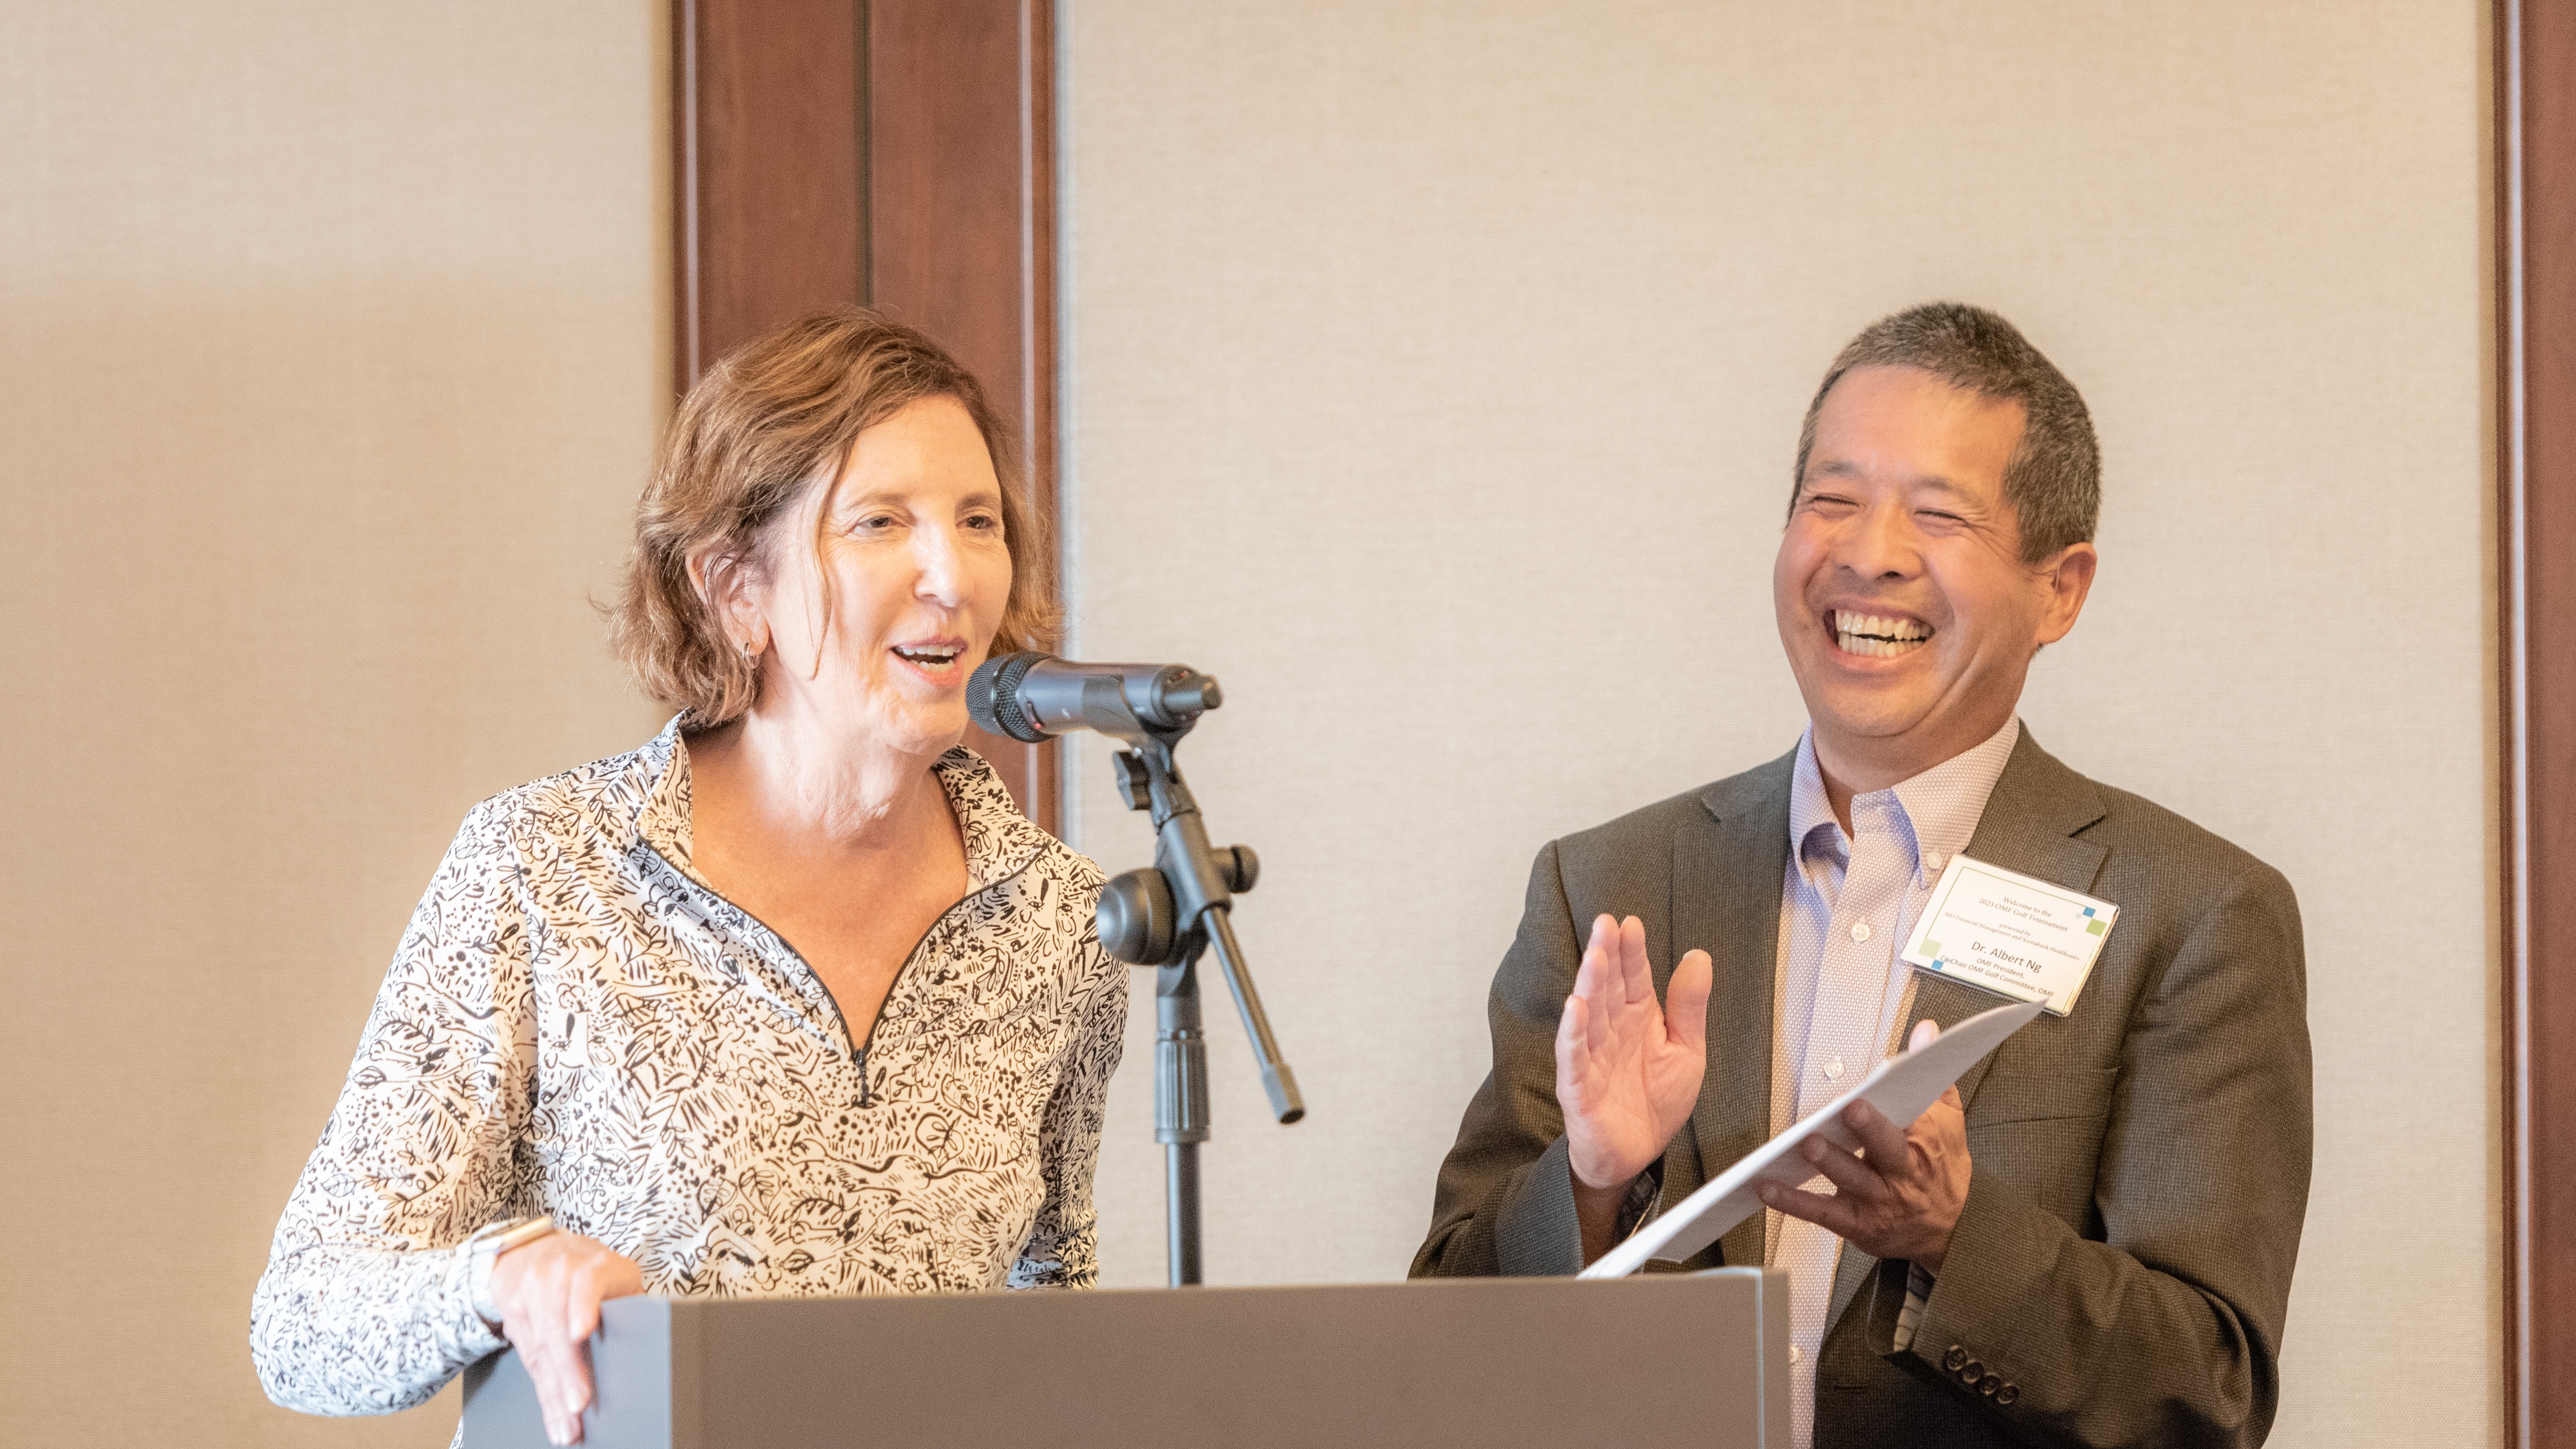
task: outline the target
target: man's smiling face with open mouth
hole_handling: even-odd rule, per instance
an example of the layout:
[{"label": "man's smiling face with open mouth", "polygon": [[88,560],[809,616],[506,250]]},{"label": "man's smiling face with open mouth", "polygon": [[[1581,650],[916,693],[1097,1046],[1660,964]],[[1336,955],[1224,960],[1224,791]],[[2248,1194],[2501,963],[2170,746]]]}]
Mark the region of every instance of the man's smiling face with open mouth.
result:
[{"label": "man's smiling face with open mouth", "polygon": [[1782,640],[1815,728],[1820,763],[1855,790],[1883,788],[1976,746],[2011,718],[2033,654],[2071,629],[2093,572],[2093,546],[2079,543],[2035,564],[2022,561],[2019,529],[2003,488],[2004,472],[2023,431],[2023,404],[1985,397],[1912,367],[1862,367],[1837,380],[1817,415],[1815,436],[1774,568],[1775,607]]}]

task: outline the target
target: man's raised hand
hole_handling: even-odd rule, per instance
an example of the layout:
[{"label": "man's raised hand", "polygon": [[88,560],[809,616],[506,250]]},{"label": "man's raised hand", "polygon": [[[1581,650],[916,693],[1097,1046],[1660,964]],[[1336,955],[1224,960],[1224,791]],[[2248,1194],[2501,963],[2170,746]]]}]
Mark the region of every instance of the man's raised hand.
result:
[{"label": "man's raised hand", "polygon": [[1668,988],[1669,1010],[1655,997],[1642,923],[1636,916],[1619,923],[1606,914],[1597,917],[1556,1037],[1557,1096],[1565,1120],[1575,1198],[1583,1229],[1583,1257],[1587,1263],[1607,1250],[1621,1200],[1636,1176],[1657,1161],[1696,1103],[1706,1064],[1705,1029],[1713,967],[1706,952],[1693,949],[1678,962]]}]

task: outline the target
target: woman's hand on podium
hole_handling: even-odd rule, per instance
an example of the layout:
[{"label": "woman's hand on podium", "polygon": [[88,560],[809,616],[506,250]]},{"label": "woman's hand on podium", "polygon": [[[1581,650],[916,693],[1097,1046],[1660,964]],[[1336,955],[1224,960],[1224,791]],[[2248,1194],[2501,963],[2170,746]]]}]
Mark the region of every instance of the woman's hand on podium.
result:
[{"label": "woman's hand on podium", "polygon": [[1573,1186],[1587,1264],[1609,1249],[1622,1199],[1637,1176],[1657,1161],[1696,1103],[1706,1064],[1705,1031],[1713,964],[1705,951],[1693,950],[1679,960],[1668,987],[1669,1010],[1656,999],[1641,920],[1633,916],[1620,923],[1605,914],[1598,917],[1560,1021],[1555,1047],[1557,1096],[1565,1121]]},{"label": "woman's hand on podium", "polygon": [[601,1302],[643,1291],[639,1266],[592,1238],[558,1232],[502,1254],[491,1263],[491,1299],[503,1312],[502,1332],[519,1354],[535,1386],[549,1441],[559,1447],[581,1442],[582,1414],[592,1400],[592,1386],[585,1344],[600,1320]]}]

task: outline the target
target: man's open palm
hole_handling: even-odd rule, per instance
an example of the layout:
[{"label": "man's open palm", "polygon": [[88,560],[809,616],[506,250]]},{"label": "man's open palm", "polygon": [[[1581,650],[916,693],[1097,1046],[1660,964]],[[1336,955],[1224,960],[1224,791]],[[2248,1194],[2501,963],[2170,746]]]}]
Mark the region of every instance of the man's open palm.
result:
[{"label": "man's open palm", "polygon": [[1677,963],[1668,991],[1670,1011],[1656,1001],[1642,923],[1636,916],[1619,923],[1606,914],[1597,917],[1556,1037],[1557,1095],[1566,1123],[1572,1170],[1580,1184],[1597,1190],[1623,1187],[1659,1158],[1694,1106],[1705,1071],[1705,1023],[1712,976],[1711,960],[1704,951],[1692,950]]}]

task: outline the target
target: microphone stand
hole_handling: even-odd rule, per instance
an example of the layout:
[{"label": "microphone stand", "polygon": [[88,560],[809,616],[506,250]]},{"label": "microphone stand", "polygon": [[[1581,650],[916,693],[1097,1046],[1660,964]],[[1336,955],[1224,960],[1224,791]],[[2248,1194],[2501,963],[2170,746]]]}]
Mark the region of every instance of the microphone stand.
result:
[{"label": "microphone stand", "polygon": [[1202,1283],[1199,1146],[1210,1138],[1208,1075],[1197,966],[1211,944],[1252,1045],[1272,1111],[1282,1125],[1300,1121],[1305,1111],[1293,1074],[1282,1058],[1230,922],[1233,896],[1251,889],[1258,875],[1258,859],[1248,847],[1211,848],[1198,805],[1174,761],[1173,748],[1195,720],[1194,716],[1175,730],[1142,725],[1113,760],[1120,792],[1131,809],[1150,811],[1157,836],[1154,867],[1125,872],[1105,886],[1098,913],[1099,937],[1114,958],[1157,969],[1156,1139],[1165,1146],[1170,1284],[1177,1287]]}]

